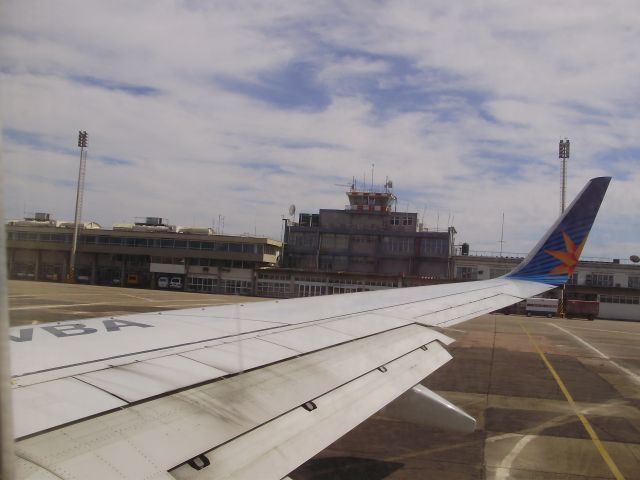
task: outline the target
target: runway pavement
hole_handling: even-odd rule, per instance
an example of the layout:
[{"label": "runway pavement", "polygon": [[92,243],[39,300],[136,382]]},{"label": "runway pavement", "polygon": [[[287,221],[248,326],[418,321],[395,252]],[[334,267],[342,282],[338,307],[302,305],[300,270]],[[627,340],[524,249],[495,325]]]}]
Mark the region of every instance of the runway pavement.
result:
[{"label": "runway pavement", "polygon": [[[292,480],[343,479],[571,479],[640,478],[640,323],[598,320],[530,318],[518,316],[486,315],[443,331],[457,340],[449,349],[454,359],[422,383],[463,408],[478,420],[478,427],[473,434],[454,434],[398,421],[378,413],[291,474]],[[19,281],[9,281],[10,316],[12,325],[18,325],[92,317],[262,300],[257,298],[166,291]]]}]

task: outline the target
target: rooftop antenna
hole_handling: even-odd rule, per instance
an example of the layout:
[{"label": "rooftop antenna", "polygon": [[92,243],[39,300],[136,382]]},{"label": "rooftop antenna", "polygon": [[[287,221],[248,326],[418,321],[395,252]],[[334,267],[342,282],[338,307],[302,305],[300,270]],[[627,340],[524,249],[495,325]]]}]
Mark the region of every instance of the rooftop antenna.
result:
[{"label": "rooftop antenna", "polygon": [[504,242],[503,238],[504,232],[504,221],[505,215],[503,211],[502,214],[502,219],[501,234],[499,244],[500,242],[500,257],[504,256],[503,255],[503,246]]},{"label": "rooftop antenna", "polygon": [[336,186],[346,187],[353,191],[355,190],[355,176],[352,182],[353,183],[343,184],[333,184]]},{"label": "rooftop antenna", "polygon": [[375,165],[376,164],[372,163],[371,184],[371,189],[373,192],[374,188],[374,171]]}]

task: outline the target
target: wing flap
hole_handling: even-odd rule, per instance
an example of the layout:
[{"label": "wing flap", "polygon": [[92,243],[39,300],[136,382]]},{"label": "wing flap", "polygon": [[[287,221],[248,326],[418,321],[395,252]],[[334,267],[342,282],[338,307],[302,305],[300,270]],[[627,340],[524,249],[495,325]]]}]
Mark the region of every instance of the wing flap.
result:
[{"label": "wing flap", "polygon": [[[91,468],[91,477],[120,478],[112,471],[112,465],[120,464],[129,456],[128,462],[136,462],[136,468],[142,468],[146,474],[126,478],[142,478],[173,467],[203,452],[230,441],[310,401],[340,387],[425,345],[439,345],[439,341],[450,342],[449,338],[430,329],[414,324],[288,360],[259,369],[151,400],[24,439],[17,443],[17,451],[24,458],[53,472],[77,471],[78,478],[86,478]],[[25,411],[15,419],[18,424],[26,419]],[[127,447],[127,457],[120,450]]]},{"label": "wing flap", "polygon": [[312,400],[316,408],[311,411],[299,407],[248,433],[210,452],[204,453],[211,465],[199,471],[185,463],[169,472],[178,480],[220,479],[232,480],[263,478],[281,479],[309,458],[329,445],[445,363],[451,358],[439,343],[432,343],[426,350],[418,349],[386,365],[386,371],[375,370],[339,388]]}]

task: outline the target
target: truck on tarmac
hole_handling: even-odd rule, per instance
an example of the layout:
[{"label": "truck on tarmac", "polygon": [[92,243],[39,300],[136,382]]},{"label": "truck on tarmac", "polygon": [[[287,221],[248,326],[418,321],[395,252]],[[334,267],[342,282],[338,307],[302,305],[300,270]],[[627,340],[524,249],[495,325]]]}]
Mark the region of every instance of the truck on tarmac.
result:
[{"label": "truck on tarmac", "polygon": [[566,307],[566,316],[571,318],[576,317],[586,318],[592,321],[599,313],[599,301],[573,300],[567,300]]},{"label": "truck on tarmac", "polygon": [[533,297],[526,299],[526,316],[541,315],[550,318],[556,315],[558,311],[558,299]]}]

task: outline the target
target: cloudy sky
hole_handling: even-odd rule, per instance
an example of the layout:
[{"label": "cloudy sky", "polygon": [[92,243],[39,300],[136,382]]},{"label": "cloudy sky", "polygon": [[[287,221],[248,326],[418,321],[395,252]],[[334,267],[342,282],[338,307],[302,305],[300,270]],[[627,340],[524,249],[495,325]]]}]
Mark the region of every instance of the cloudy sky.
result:
[{"label": "cloudy sky", "polygon": [[393,180],[400,210],[417,211],[429,229],[453,224],[472,250],[498,250],[503,211],[505,252],[527,252],[559,212],[560,183],[559,138],[571,138],[567,196],[571,199],[592,176],[610,175],[614,178],[584,255],[623,259],[640,250],[640,4],[636,1],[541,1],[519,2],[351,1],[55,1],[7,0],[0,15],[0,104],[2,108],[5,216],[12,219],[37,211],[49,211],[58,219],[73,219],[78,158],[77,130],[89,131],[84,217],[106,226],[144,216],[162,216],[179,225],[217,225],[224,215],[224,233],[251,233],[280,238],[282,216],[293,202],[299,212],[315,212],[320,208],[344,208],[345,186],[352,178],[369,183],[382,184],[387,176]]}]

